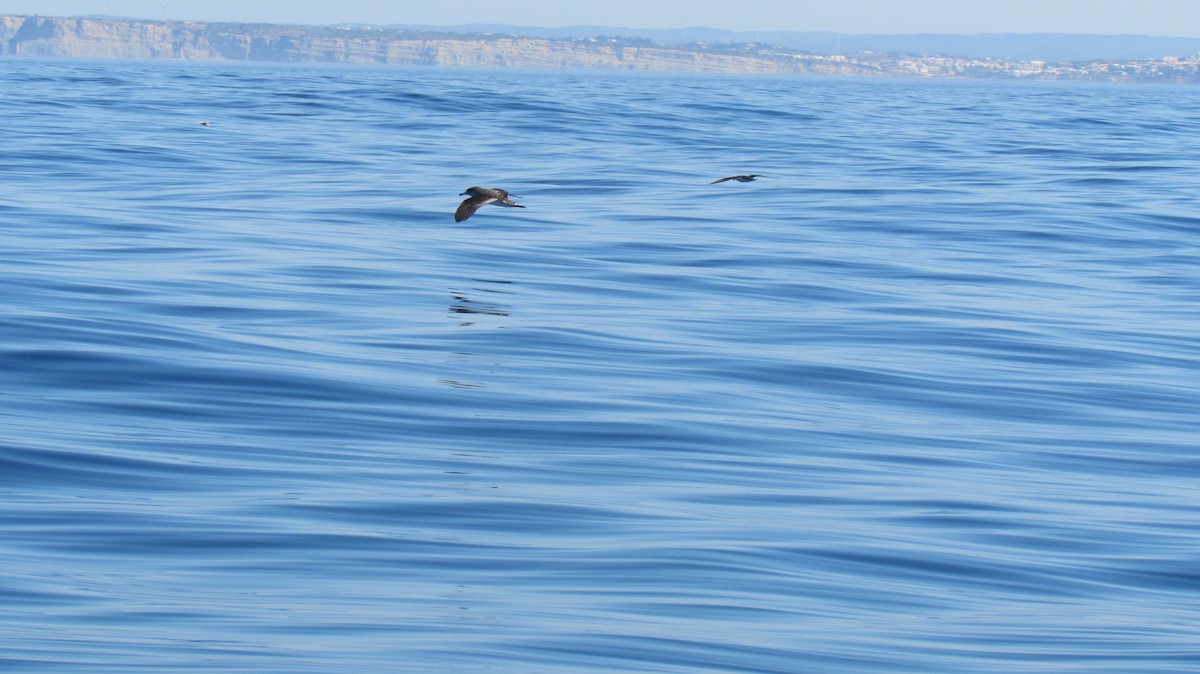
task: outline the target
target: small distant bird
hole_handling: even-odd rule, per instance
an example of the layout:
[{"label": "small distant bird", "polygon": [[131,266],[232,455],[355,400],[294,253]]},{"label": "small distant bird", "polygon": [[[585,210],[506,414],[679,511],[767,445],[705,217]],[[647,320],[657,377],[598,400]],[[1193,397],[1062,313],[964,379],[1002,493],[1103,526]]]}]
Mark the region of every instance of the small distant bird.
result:
[{"label": "small distant bird", "polygon": [[461,203],[455,212],[455,222],[463,222],[470,217],[481,207],[488,204],[495,203],[502,206],[524,208],[524,206],[510,200],[510,195],[506,190],[473,186],[468,188],[458,196],[471,195]]},{"label": "small distant bird", "polygon": [[731,180],[735,180],[739,182],[750,182],[759,177],[767,177],[761,174],[750,174],[748,175],[738,175],[722,178],[711,182],[710,184],[715,184]]},{"label": "small distant bird", "polygon": [[196,124],[206,127],[211,127],[213,122],[209,121],[201,121]]}]

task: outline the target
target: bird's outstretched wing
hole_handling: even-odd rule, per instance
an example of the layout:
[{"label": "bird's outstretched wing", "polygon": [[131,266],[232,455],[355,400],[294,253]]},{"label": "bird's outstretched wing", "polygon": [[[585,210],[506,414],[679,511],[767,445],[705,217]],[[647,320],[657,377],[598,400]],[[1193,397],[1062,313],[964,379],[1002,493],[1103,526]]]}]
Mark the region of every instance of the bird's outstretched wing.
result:
[{"label": "bird's outstretched wing", "polygon": [[715,184],[735,179],[736,176],[730,176],[728,177],[727,177],[712,181],[710,184]]},{"label": "bird's outstretched wing", "polygon": [[479,194],[470,197],[461,202],[455,213],[455,222],[460,222],[464,221],[470,217],[482,206],[497,200],[497,197],[485,194]]}]

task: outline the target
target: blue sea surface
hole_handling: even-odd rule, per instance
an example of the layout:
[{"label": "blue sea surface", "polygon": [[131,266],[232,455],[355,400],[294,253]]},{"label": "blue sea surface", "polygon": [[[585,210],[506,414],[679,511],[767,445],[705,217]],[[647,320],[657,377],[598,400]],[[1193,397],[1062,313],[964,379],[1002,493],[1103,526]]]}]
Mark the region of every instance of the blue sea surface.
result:
[{"label": "blue sea surface", "polygon": [[[755,77],[26,59],[0,58],[0,672],[187,672],[844,673],[1196,673],[1200,660],[1200,88],[1163,86]],[[526,209],[486,206],[463,224],[452,220],[462,191],[472,185],[508,189]],[[766,174],[755,182],[709,182],[739,172]]]}]

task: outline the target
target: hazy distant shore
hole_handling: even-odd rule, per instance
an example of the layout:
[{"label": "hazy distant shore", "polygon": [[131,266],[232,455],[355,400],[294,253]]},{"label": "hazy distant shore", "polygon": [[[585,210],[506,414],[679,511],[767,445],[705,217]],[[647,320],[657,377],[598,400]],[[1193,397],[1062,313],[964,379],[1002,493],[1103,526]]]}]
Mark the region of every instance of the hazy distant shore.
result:
[{"label": "hazy distant shore", "polygon": [[476,67],[730,73],[797,74],[891,77],[959,77],[1001,79],[1130,81],[1200,83],[1200,56],[1189,54],[1151,58],[1057,62],[1044,60],[949,56],[888,52],[819,53],[757,42],[697,42],[667,45],[642,37],[601,36],[545,37],[490,33],[457,33],[429,29],[415,30],[353,26],[328,27],[155,21],[105,18],[64,18],[0,16],[0,56],[299,62]]}]

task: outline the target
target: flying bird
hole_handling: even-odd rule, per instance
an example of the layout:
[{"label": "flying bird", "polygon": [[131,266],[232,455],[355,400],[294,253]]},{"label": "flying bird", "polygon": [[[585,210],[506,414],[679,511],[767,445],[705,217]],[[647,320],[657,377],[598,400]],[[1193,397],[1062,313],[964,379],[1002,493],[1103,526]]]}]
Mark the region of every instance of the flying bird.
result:
[{"label": "flying bird", "polygon": [[711,182],[710,184],[715,184],[731,180],[735,180],[739,182],[749,182],[754,180],[759,177],[767,177],[760,174],[751,174],[747,175],[738,175],[722,178]]},{"label": "flying bird", "polygon": [[461,203],[455,212],[455,222],[463,222],[470,217],[482,206],[493,203],[503,206],[524,208],[523,205],[511,201],[509,194],[506,190],[473,186],[468,188],[458,196],[471,195]]},{"label": "flying bird", "polygon": [[196,123],[201,126],[209,127],[213,126],[211,121],[201,121]]}]

